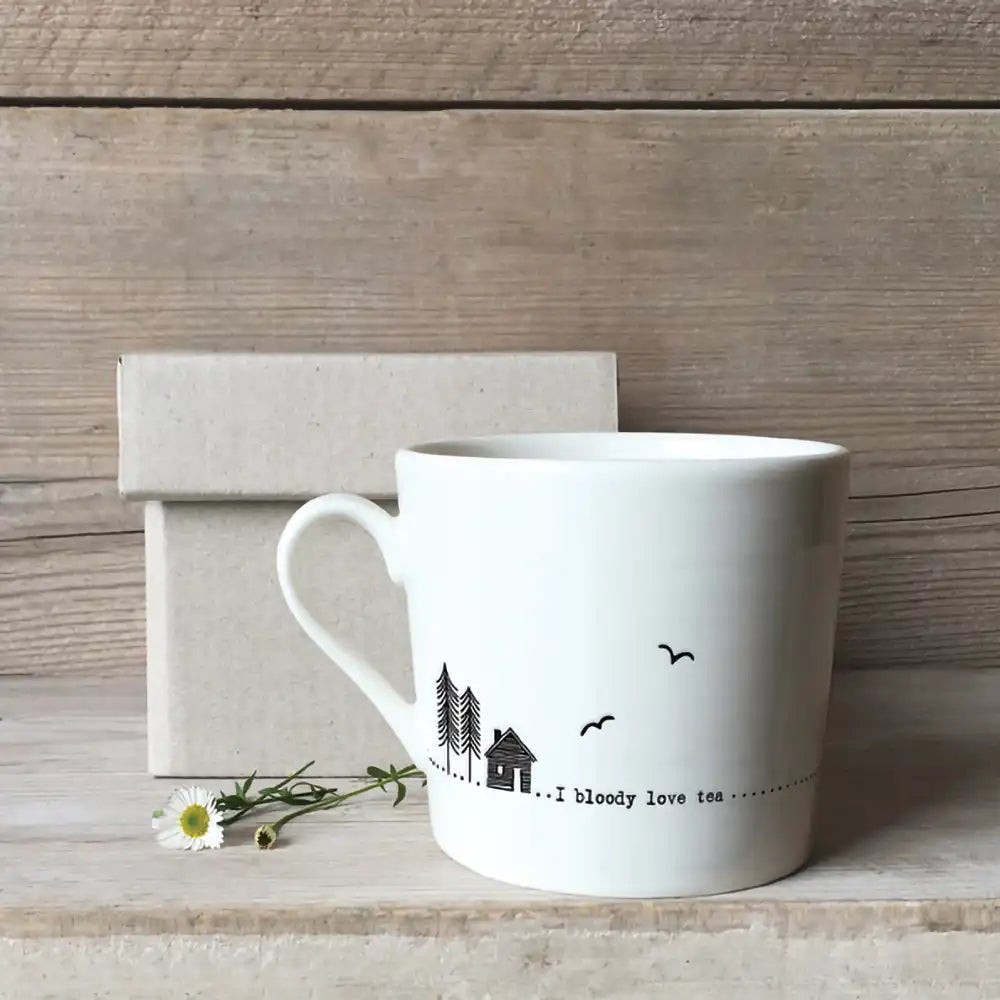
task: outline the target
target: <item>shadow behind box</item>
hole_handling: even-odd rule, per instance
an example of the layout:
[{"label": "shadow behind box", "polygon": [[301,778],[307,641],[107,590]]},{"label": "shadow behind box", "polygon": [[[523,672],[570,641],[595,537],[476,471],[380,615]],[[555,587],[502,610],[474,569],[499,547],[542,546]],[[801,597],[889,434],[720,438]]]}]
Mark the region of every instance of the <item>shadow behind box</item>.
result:
[{"label": "shadow behind box", "polygon": [[[291,513],[308,497],[342,490],[369,495],[395,514],[394,453],[409,443],[476,434],[618,429],[615,355],[596,353],[421,355],[292,355],[167,353],[124,356],[119,363],[120,487],[126,497],[146,500],[148,770],[162,776],[286,774],[314,758],[316,775],[362,775],[369,764],[407,763],[405,752],[362,693],[303,634],[284,604],[275,576],[274,555],[279,534]],[[314,527],[296,566],[304,597],[319,619],[370,658],[407,697],[413,697],[404,592],[389,581],[375,543],[355,525],[330,523]]]}]

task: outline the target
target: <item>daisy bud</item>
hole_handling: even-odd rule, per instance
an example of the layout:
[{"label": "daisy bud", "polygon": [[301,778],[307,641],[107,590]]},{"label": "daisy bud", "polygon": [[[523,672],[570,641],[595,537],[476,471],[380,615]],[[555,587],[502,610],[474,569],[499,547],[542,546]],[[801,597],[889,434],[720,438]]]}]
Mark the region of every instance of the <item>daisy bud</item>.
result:
[{"label": "daisy bud", "polygon": [[265,824],[257,828],[254,835],[254,840],[257,846],[262,850],[271,849],[276,841],[278,836],[277,831],[273,825],[269,824]]}]

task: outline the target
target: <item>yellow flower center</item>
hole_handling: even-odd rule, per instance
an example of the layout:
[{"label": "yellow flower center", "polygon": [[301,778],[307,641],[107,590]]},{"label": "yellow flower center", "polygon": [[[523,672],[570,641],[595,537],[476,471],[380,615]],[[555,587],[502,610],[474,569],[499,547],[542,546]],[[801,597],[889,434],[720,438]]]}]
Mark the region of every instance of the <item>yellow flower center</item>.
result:
[{"label": "yellow flower center", "polygon": [[191,804],[184,809],[180,816],[180,826],[183,832],[189,836],[195,838],[202,837],[207,833],[210,821],[209,814],[205,806],[198,804]]}]

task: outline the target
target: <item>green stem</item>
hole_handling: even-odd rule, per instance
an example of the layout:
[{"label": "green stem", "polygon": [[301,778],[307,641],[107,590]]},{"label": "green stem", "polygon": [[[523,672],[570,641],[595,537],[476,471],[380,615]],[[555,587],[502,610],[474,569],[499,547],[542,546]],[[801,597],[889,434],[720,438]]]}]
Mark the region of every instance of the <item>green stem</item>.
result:
[{"label": "green stem", "polygon": [[272,824],[276,833],[288,822],[303,815],[316,811],[321,811],[333,808],[342,804],[347,800],[364,793],[396,783],[400,779],[416,777],[422,777],[423,773],[415,765],[411,764],[396,773],[343,794],[338,794],[331,800],[324,800],[311,804],[284,816]]},{"label": "green stem", "polygon": [[[243,808],[231,816],[226,817],[220,821],[220,826],[225,827],[231,825],[254,809],[267,803],[274,801],[272,796],[259,796]],[[273,791],[284,787],[301,775],[316,762],[311,760],[293,773],[274,786],[269,786]]]}]

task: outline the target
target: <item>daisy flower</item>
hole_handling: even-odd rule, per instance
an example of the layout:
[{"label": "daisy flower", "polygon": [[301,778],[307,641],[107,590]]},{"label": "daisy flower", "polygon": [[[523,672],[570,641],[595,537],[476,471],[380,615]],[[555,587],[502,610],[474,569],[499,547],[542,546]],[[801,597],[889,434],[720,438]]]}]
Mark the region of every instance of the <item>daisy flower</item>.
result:
[{"label": "daisy flower", "polygon": [[192,786],[175,790],[163,810],[157,810],[153,817],[157,841],[166,848],[195,851],[205,848],[219,848],[223,841],[223,829],[220,824],[221,814],[217,807],[215,796],[203,788]]}]

